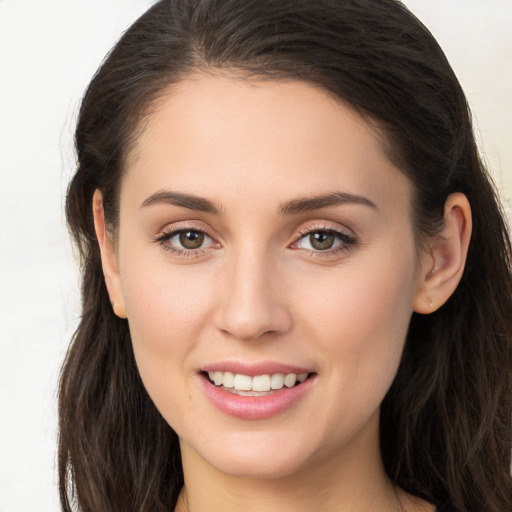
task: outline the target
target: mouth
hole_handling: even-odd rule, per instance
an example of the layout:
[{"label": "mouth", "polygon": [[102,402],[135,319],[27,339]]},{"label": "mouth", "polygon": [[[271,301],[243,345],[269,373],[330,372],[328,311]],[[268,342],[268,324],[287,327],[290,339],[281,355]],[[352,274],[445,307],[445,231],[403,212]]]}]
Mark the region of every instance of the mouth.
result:
[{"label": "mouth", "polygon": [[279,416],[290,411],[300,410],[300,404],[311,403],[311,396],[318,382],[318,373],[309,368],[273,361],[262,361],[249,364],[237,361],[224,361],[205,366],[198,373],[200,388],[213,406],[222,413],[245,420],[261,420]]},{"label": "mouth", "polygon": [[271,395],[287,389],[298,387],[317,374],[313,373],[273,373],[250,376],[239,373],[216,371],[211,371],[207,372],[202,372],[203,377],[217,388],[235,395],[249,397],[261,397]]}]

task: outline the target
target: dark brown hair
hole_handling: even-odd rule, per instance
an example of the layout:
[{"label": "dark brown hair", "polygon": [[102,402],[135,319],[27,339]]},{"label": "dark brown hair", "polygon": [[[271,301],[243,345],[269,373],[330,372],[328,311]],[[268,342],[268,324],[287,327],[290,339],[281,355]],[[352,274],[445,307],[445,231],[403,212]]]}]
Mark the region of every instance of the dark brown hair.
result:
[{"label": "dark brown hair", "polygon": [[69,226],[80,252],[83,275],[83,313],[64,365],[60,385],[59,473],[62,508],[71,511],[74,503],[84,512],[133,511],[155,512],[172,510],[183,483],[178,438],[156,409],[141,382],[134,359],[127,322],[113,315],[103,277],[92,215],[92,197],[96,188],[103,192],[107,222],[116,227],[118,192],[126,158],[157,98],[194,71],[235,73],[243,77],[273,80],[292,79],[316,84],[349,104],[380,129],[386,139],[389,156],[414,184],[414,225],[421,236],[436,235],[442,222],[444,204],[450,192],[461,191],[469,198],[473,215],[473,232],[465,271],[460,285],[448,302],[432,315],[412,316],[403,358],[395,380],[381,407],[381,452],[388,476],[405,490],[436,504],[440,512],[501,512],[512,509],[511,442],[512,281],[510,271],[510,243],[493,187],[479,158],[465,96],[441,49],[426,28],[397,0],[161,0],[129,28],[105,60],[85,93],[76,132],[78,168],[69,186],[66,209]]}]

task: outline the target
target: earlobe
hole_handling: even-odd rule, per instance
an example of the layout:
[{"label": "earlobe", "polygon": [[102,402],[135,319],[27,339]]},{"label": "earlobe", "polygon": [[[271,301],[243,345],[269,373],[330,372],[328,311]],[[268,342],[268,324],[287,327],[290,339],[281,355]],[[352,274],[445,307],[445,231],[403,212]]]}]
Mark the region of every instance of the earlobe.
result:
[{"label": "earlobe", "polygon": [[98,189],[94,192],[92,205],[95,231],[99,246],[105,283],[107,288],[114,313],[121,318],[127,318],[117,261],[114,244],[108,233],[103,205],[103,193]]},{"label": "earlobe", "polygon": [[425,314],[431,313],[438,309],[446,302],[456,289],[463,275],[472,229],[471,210],[469,202],[463,193],[454,193],[449,196],[445,204],[444,215],[444,224],[440,233],[429,241],[428,248],[425,252],[414,302],[414,312]]}]

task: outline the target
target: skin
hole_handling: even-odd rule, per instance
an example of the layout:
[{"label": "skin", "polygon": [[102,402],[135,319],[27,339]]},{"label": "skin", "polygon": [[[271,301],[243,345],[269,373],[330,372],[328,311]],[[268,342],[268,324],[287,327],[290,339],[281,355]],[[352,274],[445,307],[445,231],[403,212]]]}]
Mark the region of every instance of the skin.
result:
[{"label": "skin", "polygon": [[[143,382],[160,412],[180,437],[186,486],[176,510],[205,511],[254,510],[399,511],[398,497],[407,511],[432,511],[432,506],[395,489],[384,473],[378,447],[379,406],[397,371],[412,311],[426,314],[441,306],[454,290],[462,274],[471,227],[469,204],[460,193],[448,197],[444,230],[419,257],[411,216],[411,182],[386,158],[381,137],[352,110],[318,88],[299,82],[246,82],[232,77],[197,74],[169,90],[153,111],[128,161],[120,196],[120,222],[116,241],[107,238],[100,191],[94,195],[94,212],[106,281],[116,314],[128,318],[136,359]],[[200,383],[202,366],[220,361],[252,363],[272,361],[296,365],[317,373],[313,387],[290,408],[270,418],[254,420],[236,418],[220,411],[207,399]],[[365,199],[284,214],[283,203],[339,192]],[[206,212],[157,200],[143,207],[154,194],[163,191],[198,196],[211,202],[219,212]],[[201,247],[184,253],[178,236],[161,238],[178,229],[208,232]],[[334,249],[320,251],[311,245],[310,233],[324,233],[335,229]]]}]

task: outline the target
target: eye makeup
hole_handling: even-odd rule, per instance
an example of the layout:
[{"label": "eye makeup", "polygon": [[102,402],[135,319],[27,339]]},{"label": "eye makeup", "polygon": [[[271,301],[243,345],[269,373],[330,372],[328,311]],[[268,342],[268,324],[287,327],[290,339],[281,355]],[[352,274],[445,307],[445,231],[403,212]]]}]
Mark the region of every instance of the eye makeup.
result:
[{"label": "eye makeup", "polygon": [[[357,238],[352,234],[331,224],[319,222],[300,229],[294,237],[294,241],[287,247],[311,256],[328,258],[347,251],[354,247],[358,242]],[[178,257],[197,257],[205,255],[208,251],[220,248],[221,245],[210,232],[203,227],[199,227],[191,223],[184,222],[176,226],[170,226],[152,239],[165,250]]]}]

